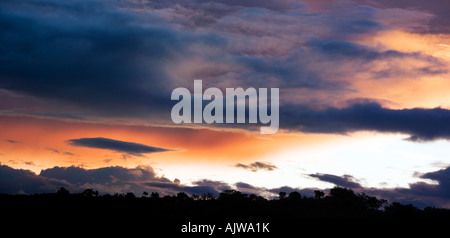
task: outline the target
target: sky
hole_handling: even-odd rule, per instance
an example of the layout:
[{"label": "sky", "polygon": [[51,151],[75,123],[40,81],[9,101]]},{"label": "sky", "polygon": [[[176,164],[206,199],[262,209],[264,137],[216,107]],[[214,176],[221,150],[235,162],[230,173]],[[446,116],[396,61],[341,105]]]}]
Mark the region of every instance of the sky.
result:
[{"label": "sky", "polygon": [[[328,189],[339,185],[357,191],[418,206],[450,207],[450,159],[448,153],[450,134],[450,3],[445,0],[422,1],[354,0],[249,0],[245,1],[229,0],[82,0],[68,1],[46,0],[3,0],[0,6],[0,193],[31,193],[54,192],[62,185],[75,193],[91,187],[101,193],[152,192],[168,195],[183,192],[191,194],[211,193],[216,195],[224,189],[235,189],[272,198],[282,191],[310,195],[314,189]],[[170,99],[174,88],[184,87],[192,91],[196,79],[202,80],[204,89],[214,87],[223,91],[227,88],[279,88],[279,131],[275,134],[262,135],[254,124],[176,124],[171,119],[171,111],[176,102]]]}]

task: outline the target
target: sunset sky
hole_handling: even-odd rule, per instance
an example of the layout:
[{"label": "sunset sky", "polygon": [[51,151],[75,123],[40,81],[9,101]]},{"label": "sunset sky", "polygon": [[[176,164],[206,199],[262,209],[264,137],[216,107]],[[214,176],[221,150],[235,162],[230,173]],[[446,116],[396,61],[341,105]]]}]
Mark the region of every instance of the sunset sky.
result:
[{"label": "sunset sky", "polygon": [[[281,191],[296,191],[309,196],[314,189],[329,189],[336,185],[397,201],[423,206],[450,207],[450,8],[448,0],[421,1],[417,0],[282,0],[278,1],[260,0],[81,0],[69,1],[47,0],[2,0],[0,7],[0,193],[32,193],[53,192],[63,186],[75,192],[91,187],[102,193],[135,192],[138,196],[144,191],[171,194],[179,192],[216,194],[226,188],[273,197]],[[225,88],[280,88],[280,130],[274,135],[262,135],[254,124],[174,124],[170,116],[176,101],[170,100],[174,88],[183,87],[193,91],[194,79],[203,79],[203,88],[216,87],[225,92]]]}]

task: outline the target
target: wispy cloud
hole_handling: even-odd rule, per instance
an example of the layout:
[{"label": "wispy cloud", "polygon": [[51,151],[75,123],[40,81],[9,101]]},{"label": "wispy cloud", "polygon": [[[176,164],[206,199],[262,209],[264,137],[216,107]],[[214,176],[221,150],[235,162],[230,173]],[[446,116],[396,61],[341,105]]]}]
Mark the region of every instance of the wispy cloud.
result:
[{"label": "wispy cloud", "polygon": [[18,144],[23,142],[19,141],[7,139],[7,140],[4,141],[11,143],[12,144]]},{"label": "wispy cloud", "polygon": [[62,151],[58,149],[49,147],[49,148],[46,149],[48,150],[58,154],[66,155],[71,156],[75,155],[75,154],[70,152],[64,151]]}]

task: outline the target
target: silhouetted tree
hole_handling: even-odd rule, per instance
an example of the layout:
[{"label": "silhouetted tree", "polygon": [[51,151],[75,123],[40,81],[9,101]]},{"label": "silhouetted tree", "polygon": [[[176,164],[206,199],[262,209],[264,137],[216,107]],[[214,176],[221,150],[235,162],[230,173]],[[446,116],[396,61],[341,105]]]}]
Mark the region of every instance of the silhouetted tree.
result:
[{"label": "silhouetted tree", "polygon": [[347,200],[353,200],[357,198],[357,196],[354,192],[354,191],[348,188],[344,188],[336,186],[330,190],[330,197],[333,198]]},{"label": "silhouetted tree", "polygon": [[287,193],[285,192],[279,192],[279,199],[281,200],[286,199]]},{"label": "silhouetted tree", "polygon": [[375,197],[369,196],[364,193],[362,193],[359,197],[362,201],[366,208],[366,209],[375,210],[379,210],[383,205],[387,204],[387,200],[383,199],[378,199]]},{"label": "silhouetted tree", "polygon": [[160,197],[159,193],[157,192],[152,192],[150,196],[152,199],[159,199]]},{"label": "silhouetted tree", "polygon": [[188,195],[187,194],[183,192],[179,192],[176,197],[178,200],[188,200],[190,199]]},{"label": "silhouetted tree", "polygon": [[264,197],[253,194],[250,194],[252,195],[248,195],[250,196],[248,197],[250,201],[266,201],[266,199]]},{"label": "silhouetted tree", "polygon": [[[247,195],[235,190],[228,190],[221,192],[217,202],[212,194],[203,194],[199,196],[189,196],[185,193],[179,193],[175,195],[162,197],[156,192],[142,195],[151,198],[135,197],[133,193],[117,193],[112,196],[108,194],[98,195],[97,191],[89,189],[79,193],[71,194],[65,189],[61,188],[54,194],[13,195],[9,194],[0,194],[0,203],[7,207],[2,210],[2,215],[10,209],[19,216],[10,216],[15,220],[28,218],[22,214],[31,210],[34,214],[45,214],[39,220],[48,222],[49,217],[66,225],[67,217],[88,219],[89,223],[94,224],[100,220],[116,221],[119,217],[134,224],[153,225],[152,229],[168,223],[171,230],[177,226],[175,237],[179,236],[179,225],[189,220],[204,220],[215,223],[214,218],[219,218],[218,225],[220,220],[231,221],[261,220],[277,224],[277,229],[281,229],[280,225],[285,224],[295,229],[298,224],[305,228],[313,230],[317,228],[327,227],[330,235],[324,236],[338,236],[335,231],[344,228],[345,236],[356,235],[362,236],[354,232],[353,227],[362,228],[372,233],[377,230],[391,234],[389,228],[400,227],[403,236],[405,230],[416,232],[416,228],[423,225],[423,221],[429,221],[434,225],[426,228],[433,228],[438,226],[437,220],[447,222],[450,218],[450,210],[434,208],[419,209],[410,204],[404,205],[397,202],[385,206],[386,200],[369,196],[363,193],[358,194],[347,188],[336,187],[331,190],[329,195],[325,197],[319,190],[315,191],[313,196],[318,199],[303,196],[297,192],[293,192],[288,195],[280,193],[280,199],[266,200],[262,197],[254,194]],[[283,237],[276,229],[271,229],[276,236]],[[406,226],[401,225],[400,221],[406,221]],[[192,197],[199,198],[193,203]],[[17,213],[17,208],[25,211]],[[61,193],[69,196],[59,197]],[[143,214],[146,219],[139,219]],[[122,222],[113,224],[122,225]],[[33,217],[31,221],[36,222]],[[130,197],[134,199],[125,199]]]},{"label": "silhouetted tree", "polygon": [[114,193],[113,197],[124,197],[124,194],[120,193]]},{"label": "silhouetted tree", "polygon": [[288,199],[294,201],[300,200],[302,197],[300,193],[296,191],[289,193]]},{"label": "silhouetted tree", "polygon": [[65,196],[65,197],[70,195],[70,193],[66,188],[62,187],[60,187],[57,191],[57,195],[60,196]]},{"label": "silhouetted tree", "polygon": [[414,206],[411,204],[404,205],[399,203],[400,202],[394,202],[388,206],[385,207],[385,211],[388,215],[395,216],[401,216],[406,217],[411,216],[418,213],[419,209]]},{"label": "silhouetted tree", "polygon": [[315,199],[320,199],[325,196],[325,193],[322,191],[318,190],[314,190]]},{"label": "silhouetted tree", "polygon": [[126,192],[125,198],[129,199],[133,199],[137,197],[133,194],[135,193],[129,192],[127,194]]},{"label": "silhouetted tree", "polygon": [[195,194],[194,193],[191,197],[192,199],[196,201],[200,200],[200,196]]},{"label": "silhouetted tree", "polygon": [[148,196],[148,192],[144,191],[143,190],[142,197],[145,198]]},{"label": "silhouetted tree", "polygon": [[87,197],[98,197],[98,191],[95,190],[95,191],[92,189],[85,189],[81,194],[82,196]]},{"label": "silhouetted tree", "polygon": [[200,200],[209,201],[209,200],[213,200],[216,198],[212,195],[214,194],[208,193],[206,194],[204,194],[200,195]]},{"label": "silhouetted tree", "polygon": [[247,194],[244,194],[239,191],[235,190],[225,190],[219,194],[219,200],[224,201],[242,201],[246,199],[247,198]]}]

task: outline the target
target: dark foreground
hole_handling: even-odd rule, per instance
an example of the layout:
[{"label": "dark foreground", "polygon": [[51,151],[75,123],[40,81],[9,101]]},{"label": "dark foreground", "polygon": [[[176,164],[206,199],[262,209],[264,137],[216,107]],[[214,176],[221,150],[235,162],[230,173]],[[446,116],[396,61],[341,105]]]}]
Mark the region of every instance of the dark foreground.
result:
[{"label": "dark foreground", "polygon": [[98,195],[97,191],[87,190],[82,193],[72,194],[61,188],[57,193],[32,195],[0,195],[2,210],[2,228],[17,225],[31,229],[36,233],[60,229],[66,231],[68,235],[77,233],[88,236],[95,234],[104,235],[112,233],[153,237],[159,233],[177,235],[173,237],[196,236],[243,236],[270,237],[291,236],[298,237],[316,235],[320,237],[327,235],[363,236],[368,234],[387,235],[403,235],[426,231],[429,236],[447,228],[450,220],[450,210],[433,208],[418,209],[414,206],[395,203],[388,204],[385,200],[356,193],[349,189],[334,187],[327,196],[318,190],[315,197],[303,197],[295,192],[288,195],[281,193],[279,198],[272,200],[253,195],[249,196],[233,190],[223,191],[217,199],[211,195],[191,196],[181,193],[174,196],[159,197],[157,193],[147,194],[137,197],[133,194]]}]

